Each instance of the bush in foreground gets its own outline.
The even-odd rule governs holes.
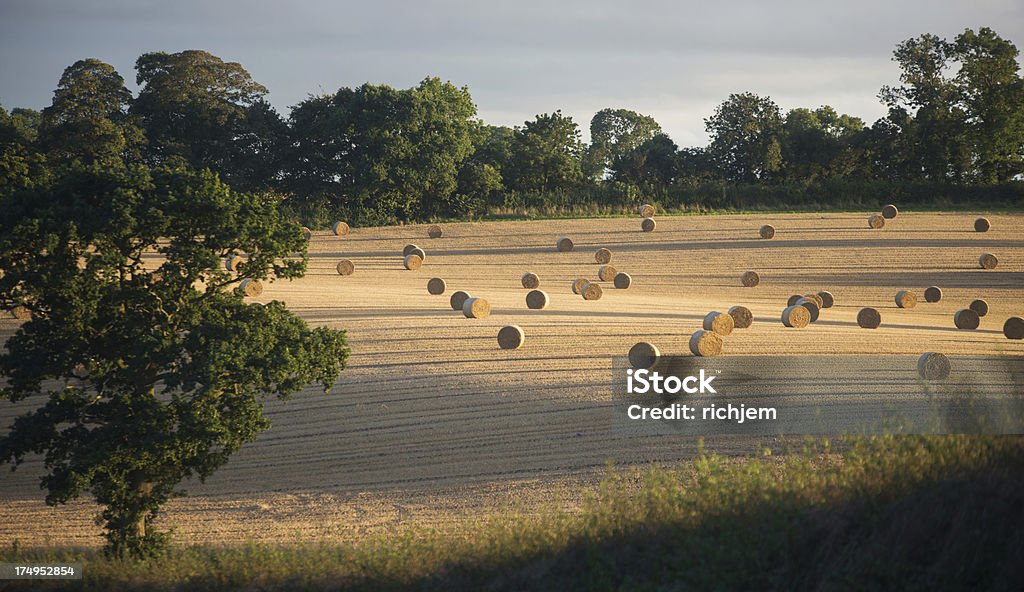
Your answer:
[[[843,455],[829,452],[828,446],[810,446],[804,454],[736,460],[705,454],[681,468],[610,472],[578,514],[549,510],[527,515],[506,515],[482,524],[468,524],[455,537],[421,529],[382,535],[349,544],[175,548],[158,558],[135,562],[113,560],[93,551],[4,551],[0,561],[84,561],[86,579],[76,584],[90,590],[371,589],[501,590],[556,589],[1015,589],[1024,560],[1024,533],[1020,528],[1024,496],[1024,440],[1015,437],[891,437],[855,440]]]

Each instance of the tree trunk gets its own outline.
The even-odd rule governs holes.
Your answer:
[[[146,522],[149,512],[141,502],[149,497],[152,492],[154,484],[150,481],[143,481],[138,484],[136,488],[140,505],[143,506],[138,513],[134,527],[135,532],[135,536],[142,540],[146,535]]]

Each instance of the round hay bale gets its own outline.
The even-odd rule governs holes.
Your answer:
[[[336,270],[339,275],[346,276],[351,275],[354,271],[354,263],[350,260],[345,259],[340,261],[336,266]]]
[[[235,272],[239,271],[245,262],[244,258],[238,255],[229,255],[225,260],[225,267],[227,271]]]
[[[954,315],[954,324],[958,329],[969,330],[974,330],[978,328],[980,324],[980,317],[977,312],[968,308],[957,311]]]
[[[418,246],[414,244],[407,244],[403,249],[403,257],[413,254],[417,250],[421,250]]]
[[[620,289],[628,289],[631,285],[631,276],[627,273],[623,272],[619,272],[614,276],[613,280],[615,288]]]
[[[239,286],[245,296],[250,297],[257,297],[261,295],[263,291],[263,285],[259,280],[250,278],[242,281]]]
[[[749,328],[752,324],[753,317],[751,311],[746,307],[737,305],[728,309],[728,314],[733,318],[734,324],[734,328],[739,329]]]
[[[809,309],[800,305],[795,305],[785,308],[781,316],[782,322],[785,326],[795,328],[805,328],[811,321],[811,317]]]
[[[920,377],[926,380],[945,380],[950,376],[951,366],[949,359],[943,354],[935,352],[925,352],[918,358],[917,367]]]
[[[812,323],[817,321],[820,315],[820,309],[814,300],[807,298],[801,298],[797,303],[797,305],[802,306],[807,309],[810,316],[810,322]]]
[[[816,294],[821,300],[820,308],[830,308],[834,306],[835,302],[834,296],[831,292],[827,291],[820,291]]]
[[[27,307],[23,305],[18,305],[11,309],[11,313],[14,318],[20,320],[29,320],[32,316],[31,310]]]
[[[931,286],[925,289],[924,294],[925,301],[929,303],[936,303],[940,301],[942,297],[942,292],[940,288],[936,286]]]
[[[529,309],[538,310],[546,308],[549,302],[548,296],[546,292],[539,290],[531,290],[526,296],[526,303]]]
[[[986,300],[980,299],[975,299],[970,303],[969,308],[977,313],[979,317],[984,317],[988,314],[989,310],[989,306]]]
[[[441,278],[435,277],[428,280],[427,285],[427,289],[429,294],[434,295],[440,295],[444,293],[446,289],[446,282]]]
[[[496,336],[500,349],[517,349],[523,345],[525,338],[525,334],[520,327],[513,325],[506,325],[501,328]]]
[[[988,253],[983,253],[979,258],[979,262],[980,266],[984,269],[990,270],[996,268],[998,264],[998,259],[994,254]]]
[[[1005,322],[1003,328],[1004,335],[1009,339],[1017,340],[1024,339],[1024,320],[1020,317],[1010,317]]]
[[[344,236],[350,234],[350,227],[346,222],[342,221],[337,221],[333,224],[332,229],[333,233],[337,236]]]
[[[743,286],[748,288],[752,287],[756,287],[760,281],[759,274],[754,271],[748,271],[743,273],[740,279]]]
[[[521,283],[523,288],[530,289],[535,289],[539,287],[540,281],[539,276],[531,272],[527,272],[521,276]]]
[[[697,330],[691,337],[689,341],[689,349],[693,355],[702,357],[715,356],[721,354],[723,343],[722,338],[716,333],[706,330]]]
[[[606,265],[599,268],[598,273],[599,280],[606,282],[613,281],[617,271],[612,265]]]
[[[598,300],[603,296],[603,291],[600,285],[595,282],[588,281],[581,288],[580,292],[584,299],[585,300]]]
[[[975,220],[974,224],[974,228],[976,232],[987,232],[991,227],[990,221],[986,218],[982,217]]]
[[[311,240],[311,239],[313,235],[312,231],[307,227],[303,227],[301,228],[304,238],[307,240]]]
[[[405,257],[403,263],[405,269],[410,270],[418,270],[422,265],[423,259],[419,255],[415,254],[410,254]]]
[[[474,297],[470,297],[463,302],[462,310],[465,317],[470,318],[475,318],[480,319],[488,317],[490,314],[490,306],[488,301],[482,298]]]
[[[899,213],[898,208],[892,204],[888,204],[882,208],[882,216],[886,219],[893,219],[897,217]]]
[[[443,235],[443,231],[441,227],[437,225],[432,225],[428,227],[427,233],[429,238],[434,239],[441,238]]]
[[[650,217],[646,217],[642,219],[641,228],[643,232],[653,232],[656,227],[656,223],[654,219]]]
[[[874,308],[867,307],[860,310],[857,316],[857,323],[861,328],[872,329],[879,328],[881,321],[880,313]]]
[[[761,239],[772,239],[775,235],[775,227],[769,224],[765,224],[760,227],[759,231],[759,235]]]
[[[899,290],[895,296],[895,302],[898,307],[907,309],[916,307],[917,299],[916,293],[908,290]]]
[[[628,358],[631,366],[636,369],[650,369],[657,363],[660,357],[660,350],[654,345],[647,342],[639,342],[630,348],[628,354]]]
[[[460,290],[453,293],[450,298],[450,305],[453,310],[462,310],[464,304],[466,300],[470,299],[470,295],[466,292]]]
[[[559,252],[569,252],[573,250],[574,246],[573,242],[570,238],[566,237],[562,237],[557,240],[556,247]]]
[[[417,255],[421,260],[425,261],[426,255],[424,250],[418,247],[414,249],[408,254],[413,255]]]
[[[791,306],[795,306],[804,296],[799,294],[793,294],[788,298],[787,303],[787,307]]]
[[[653,218],[656,212],[654,206],[650,204],[643,204],[639,209],[639,215],[643,218]]]
[[[735,321],[731,315],[715,311],[707,314],[703,320],[703,329],[707,331],[711,331],[719,335],[724,336],[730,335],[735,327]]]
[[[824,300],[819,294],[811,293],[809,294],[805,294],[803,298],[812,300],[817,306],[820,309],[824,308]]]
[[[572,290],[574,294],[581,294],[584,285],[590,281],[582,277],[577,279],[572,282]]]
[[[868,227],[872,229],[880,229],[884,227],[885,223],[885,219],[883,216],[876,214],[873,215],[868,218]]]
[[[596,263],[603,265],[610,263],[612,257],[612,253],[609,249],[605,248],[599,248],[595,253],[595,259]]]

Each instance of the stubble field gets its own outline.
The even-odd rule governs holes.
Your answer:
[[[741,304],[753,310],[754,325],[727,338],[724,355],[805,356],[824,369],[833,355],[907,355],[936,350],[950,355],[1023,356],[1024,342],[1006,340],[1001,331],[1006,317],[1024,315],[1024,215],[990,215],[991,231],[974,233],[974,215],[965,213],[903,213],[880,230],[868,230],[865,214],[774,214],[660,218],[655,233],[640,233],[640,219],[599,219],[445,224],[445,237],[429,240],[425,225],[357,229],[344,238],[320,231],[311,239],[309,273],[301,281],[268,283],[259,301],[281,300],[311,324],[347,329],[352,353],[348,369],[329,394],[313,387],[286,402],[267,401],[272,427],[205,483],[186,483],[189,496],[171,502],[157,527],[173,528],[178,542],[225,543],[247,541],[334,540],[411,524],[443,529],[464,520],[552,503],[571,511],[606,465],[679,462],[693,456],[696,441],[663,436],[631,437],[611,429],[611,361],[642,339],[657,344],[665,354],[687,354],[687,340],[707,312]],[[48,508],[37,485],[42,465],[34,459],[0,478],[0,544],[96,546],[102,543],[93,520],[98,508],[85,499],[61,508]],[[613,265],[634,278],[630,290],[617,290],[607,283],[601,300],[585,301],[571,292],[572,279],[598,275],[593,252],[603,246],[614,251]],[[784,328],[778,318],[790,294],[830,290],[837,302],[818,322],[802,330]],[[468,319],[447,304],[453,289],[489,299],[493,314],[487,319]],[[991,309],[976,331],[955,330],[951,316],[975,298],[985,298]],[[898,310],[892,297],[903,288],[921,292],[931,284],[943,288],[942,302]],[[546,310],[527,310],[520,275],[534,271],[552,300]],[[720,437],[708,443],[721,453],[746,454],[772,442],[748,437]],[[495,335],[504,324],[518,324],[527,334],[523,349],[499,350]],[[417,243],[428,255],[420,271],[403,270],[401,252],[406,243]],[[882,326],[875,331],[857,328],[856,313],[867,305],[882,312]],[[449,287],[443,296],[428,295],[425,284],[432,277],[443,277]],[[0,427],[30,407],[0,404]],[[744,289],[738,277],[749,269],[760,273],[761,285]],[[982,251],[998,255],[998,269],[982,270],[977,263]],[[334,267],[344,257],[356,263],[353,276],[339,277]],[[573,252],[557,253],[554,242],[563,235],[577,243]],[[775,239],[761,241],[756,233],[763,222],[777,227]],[[0,338],[5,339],[18,327],[13,319],[0,320]]]

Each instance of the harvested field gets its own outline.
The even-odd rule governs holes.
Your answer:
[[[617,437],[611,426],[610,376],[613,356],[623,356],[640,340],[656,345],[663,355],[688,355],[690,335],[701,326],[705,314],[740,302],[752,312],[754,324],[728,339],[724,355],[800,355],[826,365],[833,354],[970,355],[1024,355],[1023,342],[1005,338],[1002,327],[1009,316],[1020,316],[1024,269],[1024,215],[989,215],[991,230],[978,234],[972,224],[978,213],[909,213],[880,233],[867,229],[864,214],[772,214],[772,222],[783,231],[767,242],[753,234],[765,216],[658,217],[657,233],[639,233],[637,218],[445,224],[443,239],[430,244],[429,276],[405,271],[396,256],[405,244],[423,239],[423,227],[355,228],[341,241],[329,231],[313,232],[308,276],[295,282],[265,281],[258,302],[281,300],[311,324],[347,329],[352,352],[349,368],[328,395],[315,386],[287,401],[267,400],[267,414],[274,425],[204,483],[185,482],[190,497],[174,500],[156,526],[175,529],[176,540],[215,543],[241,540],[291,542],[301,530],[308,539],[341,540],[407,523],[441,528],[455,519],[499,513],[511,506],[553,501],[579,502],[577,482],[595,479],[610,460],[614,465],[685,460],[693,455],[697,442],[660,435]],[[38,483],[42,463],[34,458],[0,479],[0,543],[100,545],[94,505],[84,500],[56,509],[44,505]],[[594,252],[601,246],[613,250],[616,263],[636,280],[629,290],[609,290],[601,300],[587,301],[568,292],[574,279],[594,274]],[[786,329],[778,318],[788,295],[826,287],[837,303],[815,324],[800,330]],[[427,278],[444,277],[448,286],[489,300],[490,317],[469,320],[423,288]],[[541,271],[553,304],[542,314],[524,308],[520,277],[525,269]],[[956,330],[952,315],[982,294],[992,310],[974,331]],[[897,311],[893,296],[900,289],[921,291],[932,284],[943,287],[940,302]],[[720,436],[706,439],[709,449],[744,455],[760,449],[761,439]],[[519,350],[500,350],[495,337],[504,325],[518,325],[529,337]],[[879,310],[886,321],[872,332],[857,328],[857,313],[866,306]],[[6,425],[32,403],[0,404],[0,423]],[[738,277],[753,268],[768,279],[755,289],[744,288]],[[335,267],[342,257],[359,261],[359,273],[340,278]],[[553,247],[559,236],[572,236],[578,249],[559,253]],[[7,338],[19,323],[7,313],[0,320],[0,337]],[[999,255],[998,269],[981,269],[978,256],[986,252]],[[829,396],[842,397],[842,384]]]

